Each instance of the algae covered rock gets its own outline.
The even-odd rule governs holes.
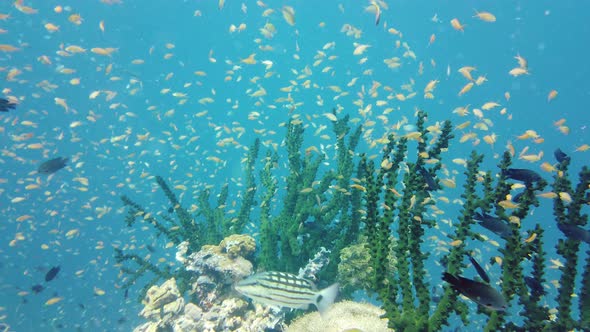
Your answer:
[[[158,320],[166,322],[170,320],[180,312],[184,306],[184,300],[177,287],[175,279],[171,278],[160,286],[154,285],[149,289],[143,302],[146,305],[139,315],[149,320],[156,321]]]
[[[250,256],[256,249],[255,241],[251,236],[245,235],[232,235],[227,237],[218,245],[206,245],[199,251],[190,255],[185,261],[186,269],[195,272],[199,275],[211,278],[215,283],[228,285],[251,274],[253,269],[253,265],[245,256]]]
[[[160,286],[154,285],[148,290],[143,303],[145,306],[139,315],[151,321],[134,328],[134,332],[156,332],[171,325],[175,319],[179,317],[183,311],[185,302],[177,287],[175,279],[171,278]]]
[[[394,331],[387,327],[387,320],[379,317],[385,313],[383,309],[367,303],[360,303],[349,301],[336,303],[322,316],[317,312],[313,312],[300,317],[287,327],[286,332],[346,332],[350,331],[365,332],[387,332]]]
[[[223,252],[227,254],[230,258],[234,259],[240,257],[248,258],[255,252],[256,248],[256,244],[255,240],[251,236],[243,234],[235,234],[227,237],[223,239],[220,243],[219,247],[221,247]]]
[[[365,240],[357,244],[343,248],[340,253],[340,262],[338,265],[338,274],[337,279],[344,294],[349,294],[357,290],[363,290],[367,291],[372,289],[371,282],[373,273],[373,268],[370,264],[370,253],[365,238]],[[395,258],[393,252],[390,252],[388,261],[389,263],[388,270],[393,272],[395,268]]]

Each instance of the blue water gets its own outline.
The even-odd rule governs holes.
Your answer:
[[[228,1],[220,11],[217,1],[131,1],[109,4],[98,1],[33,1],[23,3],[39,11],[34,14],[22,13],[9,0],[0,3],[0,13],[11,15],[1,23],[0,43],[19,47],[18,51],[0,53],[1,76],[16,68],[23,72],[12,81],[4,80],[5,95],[19,98],[17,110],[0,114],[0,320],[16,331],[64,330],[128,331],[142,322],[135,294],[142,286],[132,287],[128,300],[117,286],[123,284],[113,257],[113,247],[153,245],[153,259],[163,258],[174,263],[174,248],[165,249],[165,239],[156,239],[151,229],[126,228],[120,195],[126,194],[155,212],[168,209],[168,203],[151,176],[161,175],[174,185],[189,187],[180,199],[186,208],[195,203],[197,191],[211,184],[215,190],[227,181],[242,182],[241,158],[256,136],[280,146],[285,130],[277,125],[298,113],[309,126],[304,147],[333,143],[313,135],[313,124],[331,125],[322,114],[341,104],[345,114],[376,122],[372,138],[376,139],[404,116],[412,122],[415,107],[429,112],[429,124],[450,118],[455,125],[468,120],[478,122],[472,113],[462,119],[451,111],[457,107],[471,105],[470,110],[493,100],[503,106],[483,113],[494,122],[488,133],[474,129],[456,130],[456,140],[445,157],[447,168],[463,170],[449,160],[466,157],[474,147],[470,142],[459,144],[462,133],[474,130],[482,141],[476,148],[487,156],[483,169],[493,168],[509,140],[518,153],[528,145],[531,153],[545,152],[541,161],[534,164],[516,159],[515,166],[539,170],[543,160],[553,164],[553,152],[557,146],[572,156],[572,171],[588,163],[588,152],[575,152],[576,147],[590,143],[590,133],[587,106],[590,50],[586,42],[590,27],[585,15],[590,9],[589,2],[520,1],[516,2],[430,1],[390,1],[377,27],[372,14],[363,11],[367,1],[266,1],[275,13],[262,18],[263,9],[253,1]],[[361,117],[354,103],[364,84],[365,105],[388,97],[382,86],[390,86],[397,93],[413,80],[417,96],[404,102],[389,100],[389,107],[395,107],[386,126],[377,117],[385,108],[375,106],[367,119]],[[34,172],[42,161],[58,156],[70,156],[70,166],[48,178]],[[474,77],[485,75],[489,81],[462,96],[456,95],[467,82],[456,70],[465,65],[477,67]],[[289,103],[273,101],[288,94],[279,90],[295,79],[300,85],[307,79],[318,88],[296,87],[290,95],[303,105],[291,113]],[[548,200],[530,219],[556,231]],[[517,66],[516,54],[527,58],[530,75],[511,77],[507,72]],[[313,68],[314,57],[330,41],[336,46],[322,52],[338,57]],[[66,57],[56,54],[61,46],[80,45],[87,52]],[[283,4],[295,8],[295,26],[287,25],[280,11]],[[540,144],[515,138],[531,128],[545,140]],[[491,24],[472,17],[475,9],[492,12],[498,20]],[[439,80],[432,100],[423,99],[423,87],[431,80]],[[275,25],[278,33],[268,40],[258,32],[267,21]],[[339,32],[345,23],[362,30],[359,40]],[[57,264],[62,267],[57,279],[44,284],[45,273]],[[407,43],[417,59],[403,58],[403,47],[395,47],[396,39]],[[116,47],[110,57],[90,52],[94,47]],[[400,69],[388,69],[382,59],[400,57]],[[571,132],[562,135],[552,123],[563,118]],[[110,102],[102,92],[95,100],[87,97],[96,90],[117,92]],[[371,45],[363,55],[353,55],[354,42]],[[382,83],[377,99],[366,95],[375,81]],[[272,60],[274,76],[266,79],[263,60]],[[483,136],[492,132],[499,136],[493,147],[483,142]],[[455,31],[449,22],[456,17],[465,25],[464,32]],[[350,94],[333,101],[337,93],[326,87],[337,86]],[[45,79],[58,87],[48,92],[37,85]],[[80,26],[70,22],[67,17],[77,12],[83,17]],[[246,31],[229,33],[229,26],[246,23]],[[258,63],[254,65],[239,63],[253,52]],[[47,288],[39,294],[32,294],[30,286],[41,283]],[[486,260],[497,253],[494,247],[481,249]],[[180,106],[174,92],[187,93],[187,102]],[[440,205],[452,220],[457,207]],[[561,235],[558,231],[545,233],[549,244]],[[70,75],[56,72],[60,65],[77,71]],[[261,87],[268,93],[261,98],[248,96]],[[254,39],[258,38],[273,51],[261,51]],[[216,145],[220,140],[232,137],[238,144]],[[450,199],[459,197],[459,189],[444,191]],[[258,121],[247,120],[251,111],[262,113]],[[308,78],[297,78],[307,66],[313,72]],[[546,97],[553,88],[560,94],[549,103]],[[387,32],[391,26],[403,33],[402,39]],[[68,110],[56,104],[54,98],[66,99]],[[48,22],[60,27],[51,34],[44,26]],[[63,297],[60,303],[45,305],[48,298]],[[44,65],[36,59],[45,54],[52,62]],[[210,105],[198,103],[205,96],[215,99]],[[500,272],[497,265],[489,270],[497,280]],[[13,138],[26,133],[31,137],[21,142]],[[43,149],[26,148],[32,143],[43,143]],[[243,127],[245,132],[239,139],[234,127]],[[64,235],[74,228],[80,232],[71,238]],[[235,200],[240,188],[234,185],[231,200]],[[81,185],[76,178],[88,178],[88,186]],[[24,189],[27,185],[38,182],[39,189]],[[80,78],[80,85],[70,85],[71,78]],[[19,232],[24,238],[9,246]],[[150,140],[141,140],[136,136],[148,133]],[[143,59],[145,64],[133,65],[133,59]],[[318,94],[324,101],[323,107],[316,104]],[[206,77],[196,76],[194,71],[205,71]],[[99,30],[99,21],[104,21],[105,32]],[[436,34],[435,42],[429,46],[430,35]],[[54,7],[63,6],[63,12],[55,13]],[[358,76],[355,86],[345,85]],[[420,61],[425,73],[417,74]],[[99,219],[100,209],[110,210]],[[358,149],[369,149],[366,140]],[[220,157],[220,164],[206,159]],[[111,138],[126,134],[119,142]],[[31,219],[16,221],[25,214]],[[320,72],[327,66],[333,67],[326,73]],[[506,106],[507,115],[498,114]],[[458,188],[463,177],[457,176]]]

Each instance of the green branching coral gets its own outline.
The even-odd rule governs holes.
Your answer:
[[[138,219],[149,224],[155,228],[157,236],[165,235],[166,239],[176,245],[184,241],[189,242],[189,251],[195,251],[199,249],[203,239],[201,236],[201,225],[197,223],[186,209],[182,207],[176,196],[162,177],[156,175],[156,181],[164,193],[168,200],[176,217],[175,219],[170,216],[162,213],[158,218],[148,212],[139,204],[133,201],[128,197],[124,195],[120,198],[128,209],[125,220],[128,227],[132,227]],[[147,289],[161,280],[166,280],[173,276],[179,281],[179,286],[184,290],[188,289],[188,283],[189,277],[184,269],[179,269],[173,272],[169,266],[161,268],[136,254],[129,254],[124,252],[119,248],[115,248],[115,258],[117,263],[121,265],[121,271],[127,276],[122,288],[127,289],[136,283],[138,279],[144,276],[147,272],[151,272],[154,276],[151,282],[147,283],[140,293],[140,299],[144,296]],[[138,267],[132,268],[127,264],[133,264]]]
[[[155,178],[171,205],[173,214],[152,214],[128,197],[121,197],[128,210],[125,220],[130,227],[139,220],[153,226],[156,232],[176,244],[189,240],[191,252],[197,250],[204,244],[217,242],[227,235],[252,230],[258,233],[259,248],[254,258],[257,269],[296,272],[322,247],[331,250],[330,263],[320,276],[323,280],[342,280],[344,296],[349,296],[357,287],[372,290],[380,300],[390,327],[400,331],[436,331],[444,329],[457,316],[466,326],[470,324],[470,310],[474,304],[459,297],[459,292],[440,280],[429,268],[434,256],[429,252],[431,235],[441,233],[449,238],[437,243],[446,253],[439,261],[444,271],[456,276],[474,274],[467,270],[466,255],[473,247],[485,245],[490,233],[475,225],[479,214],[492,216],[505,227],[495,256],[489,260],[500,273],[493,276],[489,286],[499,291],[507,303],[520,305],[519,318],[514,319],[515,312],[495,311],[483,306],[477,306],[477,313],[487,319],[484,329],[488,331],[505,330],[541,331],[590,329],[590,252],[583,261],[581,250],[588,218],[584,211],[590,200],[590,169],[584,167],[579,173],[577,184],[572,184],[568,171],[570,158],[563,159],[557,167],[552,183],[555,224],[528,223],[534,207],[540,206],[539,194],[548,184],[545,180],[525,181],[511,179],[512,155],[505,151],[494,171],[481,171],[484,155],[472,151],[464,165],[459,208],[450,229],[439,230],[438,213],[444,213],[437,205],[442,199],[440,190],[452,191],[455,183],[441,177],[448,172],[443,161],[445,153],[451,146],[453,128],[449,120],[427,126],[427,114],[420,111],[416,113],[416,133],[402,136],[393,133],[385,139],[380,158],[374,159],[356,151],[363,127],[350,128],[348,116],[338,117],[334,110],[331,116],[336,149],[333,158],[314,148],[303,149],[305,128],[301,119],[292,119],[286,123],[285,156],[274,150],[261,151],[260,141],[256,140],[243,160],[245,189],[237,195],[238,214],[228,215],[225,209],[227,202],[235,197],[229,185],[221,186],[216,196],[207,188],[198,195],[197,212],[194,217],[183,207],[162,177]],[[127,276],[124,287],[132,285],[145,273],[153,273],[155,281],[174,276],[181,287],[191,279],[183,271],[160,268],[139,256],[116,249],[116,259]],[[545,288],[548,256],[547,227],[560,229],[564,236],[557,244],[556,251],[562,258],[557,296],[553,302]],[[432,294],[432,285],[442,284],[442,294]],[[326,171],[322,165],[327,162],[332,163]],[[124,263],[136,265],[133,270]]]
[[[577,274],[578,257],[580,252],[580,241],[574,237],[569,236],[565,239],[560,239],[557,245],[557,253],[563,257],[565,261],[564,266],[560,267],[561,275],[557,299],[558,307],[556,327],[563,330],[570,330],[576,328],[588,328],[588,311],[589,307],[588,300],[588,279],[589,269],[588,258],[582,278],[582,290],[579,298],[580,322],[576,321],[572,314],[572,305],[575,282]],[[553,190],[560,195],[554,199],[554,214],[560,228],[585,226],[588,222],[588,215],[581,213],[582,207],[588,203],[587,198],[590,191],[590,168],[584,167],[579,174],[579,181],[574,191],[568,176],[569,158],[567,158],[558,165],[558,173],[554,176]],[[569,195],[570,199],[565,199],[566,203],[563,198]]]
[[[342,239],[356,240],[359,226],[359,219],[353,219],[351,211],[360,209],[360,194],[349,193],[354,166],[352,159],[362,131],[359,126],[351,135],[347,115],[333,122],[333,131],[337,138],[336,142],[338,149],[335,168],[326,172],[320,177],[320,167],[327,157],[323,154],[313,154],[310,150],[302,151],[304,129],[300,120],[292,120],[288,122],[285,142],[287,153],[287,163],[289,171],[286,180],[285,192],[281,198],[282,205],[279,214],[274,217],[270,217],[270,199],[275,193],[277,184],[271,175],[276,159],[267,155],[267,162],[261,175],[262,183],[266,190],[261,209],[261,256],[258,264],[265,269],[295,272],[301,267],[323,247],[331,248],[331,261],[333,262],[323,276],[328,279],[334,279],[341,249],[350,243]],[[280,260],[276,259],[278,252]]]
[[[420,136],[416,149],[416,158],[413,162],[405,141],[392,137],[384,150],[380,168],[363,158],[357,167],[365,169],[365,185],[367,189],[363,197],[366,210],[363,231],[372,237],[368,243],[371,257],[372,284],[383,304],[391,328],[407,331],[437,331],[447,325],[452,314],[457,314],[465,325],[469,325],[467,303],[459,300],[457,291],[446,285],[442,296],[434,308],[425,271],[425,263],[429,257],[422,247],[426,231],[436,223],[428,213],[428,207],[436,203],[430,191],[438,187],[437,173],[442,169],[442,153],[448,148],[451,137],[451,124],[446,122],[435,140],[428,140],[432,133],[425,128],[425,114],[418,112],[416,126]],[[486,331],[494,331],[506,328],[510,330],[567,330],[588,328],[590,317],[590,302],[588,295],[590,288],[590,258],[587,258],[582,277],[578,303],[579,321],[572,312],[572,304],[575,288],[581,235],[566,235],[566,239],[559,240],[557,251],[565,260],[560,279],[560,287],[557,298],[557,315],[554,321],[546,304],[546,294],[544,287],[547,255],[543,245],[544,229],[538,224],[524,233],[520,225],[531,213],[531,209],[540,205],[538,194],[548,185],[545,180],[538,178],[524,183],[518,193],[518,200],[512,197],[515,186],[509,176],[512,159],[510,153],[504,153],[498,167],[498,175],[495,179],[492,172],[479,171],[484,156],[473,152],[466,163],[465,180],[461,197],[463,202],[458,218],[449,237],[452,244],[447,255],[441,261],[447,272],[454,275],[463,275],[468,244],[474,241],[485,241],[484,237],[473,229],[475,212],[497,215],[499,222],[505,223],[510,231],[505,235],[504,244],[499,250],[501,261],[500,291],[507,303],[516,298],[523,307],[521,324],[508,320],[508,313],[479,307],[478,312],[488,316]],[[554,212],[558,223],[585,227],[588,216],[581,213],[582,207],[588,204],[590,185],[590,174],[587,168],[582,169],[577,186],[572,188],[567,175],[568,157],[560,165],[554,180]],[[388,237],[391,233],[397,238],[394,247],[396,261],[394,274],[387,275],[384,253],[391,244]],[[389,172],[395,150],[401,157],[393,165],[406,164],[406,169]],[[398,193],[400,177],[404,192],[395,196],[390,193]],[[524,272],[527,265],[531,271],[526,277]]]

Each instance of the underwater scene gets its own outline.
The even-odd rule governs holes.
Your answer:
[[[39,331],[262,331],[374,332],[381,331],[590,331],[590,115],[586,101],[590,95],[589,20],[590,2],[585,1],[265,0],[5,0],[0,3],[0,245],[0,332]]]

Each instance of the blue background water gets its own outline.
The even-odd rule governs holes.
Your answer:
[[[344,114],[360,117],[353,103],[362,84],[367,91],[375,80],[401,93],[400,86],[415,80],[416,97],[405,102],[389,101],[397,109],[388,115],[390,127],[404,116],[412,119],[415,106],[429,112],[429,123],[450,118],[457,124],[467,120],[475,121],[473,114],[461,119],[451,111],[459,106],[479,107],[487,101],[497,101],[513,116],[511,121],[497,109],[484,112],[495,124],[490,130],[499,136],[493,148],[483,142],[476,148],[486,154],[485,168],[493,168],[507,141],[512,141],[518,153],[527,145],[534,152],[544,151],[543,161],[554,163],[552,152],[557,146],[572,155],[574,171],[588,162],[588,152],[574,152],[576,147],[590,143],[587,106],[590,51],[585,42],[590,31],[585,15],[590,9],[588,2],[391,1],[382,15],[381,26],[375,26],[373,15],[362,11],[367,3],[355,1],[296,1],[266,2],[276,12],[266,19],[254,1],[244,1],[248,11],[241,10],[242,2],[229,0],[221,11],[215,1],[127,1],[110,5],[96,1],[26,1],[39,13],[28,15],[18,11],[10,0],[0,3],[0,12],[11,15],[0,27],[9,31],[0,35],[0,43],[20,47],[20,51],[0,54],[0,67],[24,71],[13,81],[5,81],[2,87],[21,99],[17,110],[0,114],[0,216],[0,317],[16,331],[52,330],[63,324],[63,330],[129,330],[140,322],[134,286],[128,300],[116,286],[122,284],[113,257],[112,246],[155,246],[153,257],[173,262],[174,248],[164,250],[165,240],[155,239],[152,231],[125,227],[120,195],[126,194],[155,212],[169,208],[151,175],[161,175],[175,185],[184,183],[188,188],[181,201],[187,207],[195,203],[197,191],[209,183],[215,190],[230,179],[235,200],[241,175],[240,160],[260,129],[277,132],[262,138],[280,144],[285,131],[277,126],[292,114],[321,115],[340,103]],[[307,65],[314,73],[308,78],[320,88],[298,88],[291,96],[304,105],[291,114],[287,104],[272,101],[287,94],[278,89],[288,86]],[[485,75],[489,81],[461,97],[456,94],[467,81],[456,69],[469,64],[478,68],[474,76]],[[71,156],[70,166],[49,178],[34,173],[39,163],[55,156]],[[549,209],[540,207],[529,220],[546,225],[549,244],[559,237]],[[402,58],[403,50],[394,48],[397,37],[387,32],[383,25],[398,28],[418,59]],[[448,168],[462,170],[449,160],[466,157],[474,146],[456,141],[446,156]],[[48,268],[61,265],[59,276],[38,295],[31,294],[30,286],[42,282]],[[519,53],[528,60],[531,74],[512,78],[507,72],[518,65],[513,57]],[[335,42],[335,48],[323,51],[338,58],[312,68],[315,54],[328,42]],[[88,52],[67,57],[55,54],[62,44],[83,46]],[[284,4],[296,9],[296,26],[287,25],[279,11]],[[545,139],[541,145],[515,138],[531,128]],[[472,18],[475,9],[495,13],[498,22],[488,23]],[[432,101],[422,98],[424,86],[432,79],[440,80]],[[258,31],[268,21],[278,28],[274,39],[265,39]],[[266,74],[262,60],[272,60],[274,76],[251,83],[250,78]],[[374,138],[379,138],[384,130],[380,120],[374,118],[384,110],[373,106]],[[88,96],[94,90],[110,90],[118,93],[110,103],[102,95],[91,101]],[[361,38],[348,37],[339,30],[347,23],[362,30]],[[111,58],[89,52],[92,47],[117,47]],[[304,146],[331,144],[314,135],[311,126]],[[402,68],[388,70],[382,59],[400,56]],[[372,45],[363,56],[353,56],[353,42]],[[261,86],[268,91],[261,106],[254,105],[259,99],[248,96]],[[334,102],[330,85],[336,85],[351,93]],[[552,123],[564,117],[570,134],[562,135]],[[36,85],[45,79],[59,86],[48,93]],[[466,26],[464,32],[455,31],[448,22],[456,17]],[[498,253],[492,245],[481,248],[485,261]],[[84,21],[78,26],[66,20],[71,13],[79,13]],[[224,79],[231,67],[226,61],[241,66],[227,83]],[[186,92],[189,100],[182,106],[171,92]],[[218,141],[232,136],[240,145],[217,146]],[[76,177],[88,177],[88,191],[80,191]],[[59,64],[77,71],[70,76],[55,72]],[[247,24],[246,31],[229,33],[229,25]],[[267,53],[258,49],[256,38],[275,49]],[[69,112],[54,103],[55,97],[67,99]],[[44,302],[54,296],[64,297],[62,302],[47,307]],[[451,220],[458,207],[440,205]],[[243,136],[223,131],[238,126],[246,128]],[[539,165],[517,160],[515,165],[539,170]],[[49,22],[59,26],[59,31],[50,34],[43,26]],[[12,137],[31,132],[33,137],[21,143]],[[239,63],[255,52],[257,65]],[[247,120],[251,110],[263,113],[258,121]],[[26,149],[30,143],[44,143],[44,150]],[[40,179],[40,189],[26,190],[25,186]],[[457,199],[461,190],[447,190],[443,194]],[[64,233],[79,228],[79,235],[68,240]],[[18,232],[25,237],[14,246],[8,246]],[[216,102],[204,106],[197,101],[212,96]],[[47,66],[36,60],[43,54],[53,62]],[[136,135],[149,132],[153,141],[139,140]],[[555,88],[560,94],[548,103],[547,94]],[[58,5],[72,7],[60,14],[52,10]],[[73,87],[67,81],[78,76],[82,84]],[[127,133],[125,140],[112,143],[110,138]],[[329,121],[320,115],[313,123],[329,125]],[[492,279],[499,278],[498,266],[490,268]],[[127,108],[108,109],[112,103],[123,103]],[[145,59],[145,65],[131,65],[133,59]],[[418,75],[418,62],[424,62],[424,75]],[[205,158],[216,156],[225,162],[218,164]],[[97,208],[111,209],[99,219]],[[352,88],[345,85],[354,77],[360,78]],[[96,114],[96,123],[86,119],[91,111]],[[197,69],[207,72],[206,78],[194,75]],[[380,88],[378,99],[385,100],[387,92]],[[103,69],[112,63],[112,73],[106,76]],[[316,95],[323,97],[324,107],[316,104]],[[102,19],[106,27],[104,34],[97,26]],[[33,121],[38,127],[25,126],[22,121]],[[428,40],[434,32],[437,40],[430,46]],[[25,197],[24,202],[12,203],[14,197]],[[70,128],[73,121],[82,121],[82,126]],[[22,215],[31,215],[30,220],[16,221]],[[320,71],[326,66],[334,67],[328,74]],[[163,116],[169,109],[176,109],[173,116]],[[558,278],[556,272],[550,272],[548,280]],[[130,78],[142,81],[129,87]],[[366,69],[373,69],[372,75],[362,76]],[[165,43],[175,44],[175,48],[166,50]],[[508,102],[503,98],[506,91],[512,95]],[[208,61],[210,50],[217,63]],[[164,59],[165,53],[173,53],[172,59]],[[140,89],[134,96],[129,93],[135,87]],[[366,104],[377,100],[365,96]],[[194,115],[207,109],[205,117]],[[95,288],[107,292],[96,296]],[[367,63],[357,64],[366,55]],[[456,132],[457,137],[471,129]],[[164,87],[172,91],[161,95]],[[436,14],[440,22],[430,20]],[[193,16],[199,9],[203,16]]]

